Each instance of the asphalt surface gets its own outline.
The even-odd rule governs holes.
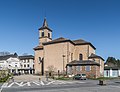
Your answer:
[[[44,91],[48,91],[46,92],[54,90],[60,90],[65,89],[63,90],[72,89],[77,89],[82,87],[83,88],[87,87],[85,86],[90,87],[94,87],[92,86],[97,87],[99,87],[99,85],[92,83],[94,84],[88,83],[65,83],[67,84],[64,83],[62,84],[53,84],[45,85],[41,85],[37,86],[39,85],[34,85],[30,86],[26,85],[21,87],[19,87],[15,85],[12,86],[8,88],[7,86],[7,88],[3,88],[2,91],[3,92],[27,92],[28,91],[33,92],[37,91],[35,92]]]
[[[72,85],[74,84],[66,84],[58,85],[54,85],[50,84],[52,85],[37,86],[27,87],[28,86],[21,87],[17,87],[5,88],[1,91],[4,92],[120,92],[120,85],[111,85],[101,86],[97,84],[96,85],[94,84],[85,83],[83,84],[78,83],[76,84]]]
[[[115,80],[108,80],[106,81],[107,85],[102,86],[98,85],[99,81],[97,80],[83,80],[73,81],[75,80],[71,81],[63,81],[51,80],[47,81],[44,79],[40,81],[38,81],[38,77],[35,78],[34,76],[30,76],[30,79],[27,78],[25,81],[23,76],[20,77],[16,77],[15,81],[14,82],[10,81],[9,83],[5,83],[3,84],[5,85],[0,84],[0,86],[2,85],[2,92],[120,92],[120,81],[119,79]]]

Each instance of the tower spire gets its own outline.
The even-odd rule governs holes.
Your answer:
[[[44,20],[43,25],[43,27],[48,27],[47,21],[45,16]]]
[[[47,42],[52,40],[52,31],[48,26],[46,18],[44,18],[44,21],[42,27],[38,29],[39,31],[39,42],[41,46],[43,44],[41,43]]]

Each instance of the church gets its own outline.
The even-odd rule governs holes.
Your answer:
[[[96,56],[95,50],[96,52],[96,47],[90,42],[88,42],[82,39],[72,40],[63,37],[55,38],[57,39],[52,39],[52,31],[48,26],[46,18],[44,18],[43,26],[38,29],[39,33],[39,45],[34,48],[35,58],[34,66],[35,70],[35,74],[39,74],[43,75],[51,68],[55,70],[53,71],[57,74],[58,73],[64,73],[68,75],[73,75],[83,73],[84,75],[85,73],[88,78],[92,77],[97,78],[103,76],[104,72],[104,60],[101,56],[97,55]]]

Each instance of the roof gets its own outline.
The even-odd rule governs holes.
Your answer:
[[[25,59],[34,59],[34,56],[32,55],[27,55],[23,56],[19,56],[19,58],[20,60]]]
[[[104,61],[105,61],[102,57],[92,53],[88,58],[90,59],[91,58],[99,58],[103,60]]]
[[[43,46],[38,46],[32,49],[36,50],[43,50]]]
[[[94,49],[96,49],[91,43],[81,39],[70,41],[72,40],[62,37],[55,39],[51,41],[43,43],[43,45],[47,45],[56,43],[69,42],[75,45],[89,45],[87,44],[91,45]]]
[[[73,40],[74,43],[77,44],[90,43],[82,39],[77,39],[79,40]]]
[[[95,65],[100,66],[100,64],[94,61],[90,60],[83,60],[77,61],[79,60],[75,60],[71,62],[66,65]]]
[[[108,70],[113,69],[111,70],[116,70],[120,69],[120,67],[114,66],[115,67],[106,66],[105,65],[104,70]]]
[[[13,54],[9,54],[11,55],[0,56],[0,60],[6,60],[10,58],[10,57],[15,58],[17,58],[17,56]]]
[[[46,18],[44,18],[43,27],[48,27],[48,24]]]
[[[44,18],[43,26],[38,29],[39,30],[47,29],[52,32],[52,31],[48,26],[46,18]]]
[[[76,45],[87,45],[88,44],[95,49],[96,49],[91,43],[86,41],[82,39],[77,39],[79,40],[73,40],[72,42]]]
[[[43,43],[43,45],[45,45],[57,43],[68,42],[72,42],[70,43],[74,44],[71,40],[61,37],[56,39],[55,39],[51,41]]]

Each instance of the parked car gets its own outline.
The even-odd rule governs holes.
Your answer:
[[[86,74],[77,74],[73,76],[73,79],[78,80],[86,80]]]

